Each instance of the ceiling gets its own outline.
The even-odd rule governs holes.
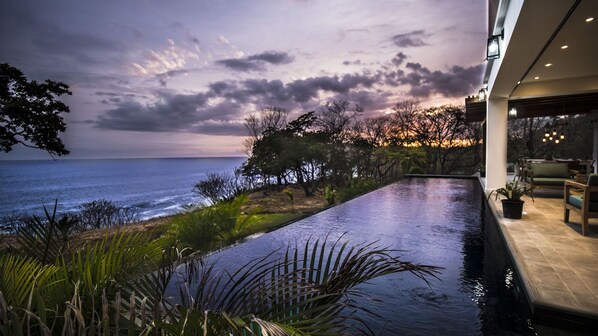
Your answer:
[[[560,26],[554,27],[552,38],[548,40],[533,63],[528,67],[528,71],[523,77],[520,84],[515,86],[511,94],[510,99],[544,96],[548,95],[569,94],[598,91],[598,0],[581,0],[568,17],[564,17]],[[594,17],[593,21],[585,22],[590,17]],[[550,6],[547,6],[546,10],[550,10]],[[563,48],[566,44],[567,48]]]
[[[488,62],[484,81],[494,74],[493,86],[487,90],[491,96],[509,98],[508,109],[517,108],[517,118],[593,113],[598,111],[598,0],[544,0],[523,2],[519,13],[506,18],[515,18],[512,32],[504,37],[507,48],[498,60]],[[486,114],[487,103],[469,96],[466,100],[466,116],[468,121],[484,121]],[[594,20],[586,22],[592,16]]]

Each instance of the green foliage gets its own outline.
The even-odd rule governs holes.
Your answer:
[[[47,261],[54,260],[61,255],[66,246],[65,240],[60,237],[57,226],[59,222],[56,218],[57,202],[56,201],[51,215],[44,205],[45,218],[34,216],[29,220],[27,220],[19,230],[17,237],[17,241],[23,253],[36,259],[45,264]]]
[[[358,180],[352,180],[349,186],[344,188],[339,189],[338,194],[338,199],[340,202],[344,202],[352,198],[373,190],[380,185],[375,181],[370,179],[360,179]]]
[[[459,107],[448,105],[423,109],[417,100],[409,100],[396,104],[394,114],[360,120],[356,118],[363,110],[358,106],[351,110],[347,101],[333,101],[315,112],[307,112],[286,125],[276,122],[274,127],[263,128],[258,117],[249,118],[246,125],[252,134],[246,143],[250,148],[250,155],[242,169],[244,175],[267,186],[274,183],[280,186],[290,182],[297,183],[304,191],[306,196],[313,196],[316,190],[329,185],[339,188],[345,187],[354,179],[371,179],[383,183],[396,180],[406,173],[474,174],[477,165],[482,161],[481,150],[482,128],[479,123],[466,123],[464,111]]]
[[[252,215],[253,219],[252,219],[245,228],[244,234],[250,234],[267,231],[278,227],[293,220],[298,219],[305,215],[298,213],[258,213]]]
[[[513,181],[506,183],[505,187],[494,190],[488,195],[488,199],[492,194],[492,193],[496,193],[495,198],[497,200],[500,194],[506,198],[504,199],[517,201],[521,200],[521,197],[527,194],[528,190],[524,187],[519,187],[517,179],[513,179]],[[533,199],[533,194],[532,197]]]
[[[242,206],[246,203],[248,199],[246,195],[241,195],[228,202],[224,202],[204,208],[198,211],[182,214],[176,217],[172,228],[170,234],[175,241],[179,241],[184,245],[202,251],[208,251],[214,248],[216,243],[230,244],[245,236],[245,229],[251,223],[253,219],[252,215],[246,215],[242,214]]]
[[[247,202],[248,198],[246,195],[241,195],[234,198],[231,202],[221,204],[204,210],[210,213],[218,229],[218,236],[223,243],[228,244],[233,243],[244,236],[244,231],[247,226],[253,219],[252,214],[242,216],[242,206]]]
[[[261,137],[254,141],[252,145],[252,154],[243,167],[243,171],[246,176],[254,177],[260,176],[267,185],[272,178],[276,178],[278,185],[282,185],[283,179],[290,175],[304,191],[307,196],[312,196],[317,188],[318,169],[325,161],[327,148],[326,146],[327,136],[310,130],[317,118],[313,112],[309,112],[288,123],[284,129],[268,129],[263,132]]]
[[[64,83],[48,80],[42,83],[28,80],[20,70],[5,63],[0,65],[0,151],[10,152],[14,145],[21,144],[28,147],[46,150],[49,154],[61,156],[69,154],[58,134],[67,129],[61,114],[70,112],[68,106],[55,98],[65,94],[71,94],[68,86]]]
[[[283,189],[283,193],[285,193],[289,199],[291,203],[291,212],[294,212],[294,196],[292,192],[293,191],[288,188],[284,188],[286,189]]]
[[[141,288],[152,289],[144,292],[145,296],[153,300],[159,296],[155,289],[159,283],[156,279],[154,271],[158,270],[157,263],[161,258],[162,248],[156,244],[139,235],[119,236],[109,240],[105,238],[102,242],[73,251],[66,250],[62,234],[58,229],[64,219],[56,220],[56,203],[52,215],[45,209],[46,219],[34,218],[27,229],[18,232],[19,250],[15,255],[4,252],[0,257],[0,333],[15,335],[32,332],[42,334],[60,333],[81,334],[85,333],[94,334],[93,330],[86,329],[85,325],[97,327],[106,321],[100,322],[98,312],[105,311],[100,315],[105,315],[106,297],[114,298],[122,293],[130,293]]]
[[[392,251],[369,244],[349,246],[347,242],[308,241],[304,246],[287,250],[282,257],[275,253],[257,258],[238,268],[215,274],[213,265],[183,257],[185,253],[174,248],[162,249],[139,236],[119,237],[108,244],[107,240],[75,252],[68,258],[60,257],[53,263],[46,264],[24,256],[0,255],[0,333],[8,335],[42,334],[85,335],[125,334],[132,335],[203,335],[332,335],[365,333],[368,328],[354,314],[355,310],[370,311],[365,307],[356,307],[351,296],[363,296],[358,285],[378,277],[399,272],[409,272],[423,279],[428,276],[434,276],[435,268],[401,261],[392,255]],[[164,296],[164,290],[173,277],[177,276],[179,300],[177,306]],[[195,295],[191,296],[189,286],[196,286]]]
[[[418,166],[413,166],[408,170],[408,174],[425,174],[425,170],[422,168]]]
[[[324,192],[324,197],[327,202],[328,205],[334,205],[336,202],[336,190],[331,186],[326,186]]]
[[[170,235],[174,237],[174,241],[179,241],[185,246],[191,247],[196,250],[207,251],[213,248],[214,241],[218,233],[218,228],[213,217],[213,212],[208,212],[207,208],[200,210],[179,215],[174,219]]]

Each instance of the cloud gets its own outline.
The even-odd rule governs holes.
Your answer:
[[[223,45],[228,45],[226,46],[230,45],[230,43],[227,38],[223,36],[219,36],[217,40],[217,42]]]
[[[191,95],[163,95],[160,100],[152,105],[143,105],[136,101],[128,100],[119,102],[114,109],[109,110],[92,122],[97,128],[119,130],[159,132],[173,132],[180,131],[199,121],[203,118],[211,118],[212,115],[196,113],[206,106],[208,96],[202,93]]]
[[[157,74],[155,77],[157,78],[159,83],[162,87],[166,87],[167,82],[166,81],[167,79],[181,75],[185,75],[189,73],[189,70],[185,69],[179,69],[175,70],[172,70]]]
[[[343,61],[343,63],[342,64],[347,66],[350,65],[360,65],[362,64],[361,60],[358,59],[354,61]]]
[[[293,62],[293,57],[289,56],[287,53],[283,52],[268,51],[260,54],[254,55],[247,57],[247,60],[258,61],[263,61],[272,64],[287,64]]]
[[[346,74],[341,77],[337,76],[330,76],[312,77],[302,80],[297,80],[288,84],[289,95],[297,102],[305,102],[318,96],[318,91],[320,90],[338,93],[344,93],[359,86],[370,87],[378,81],[378,77],[365,74]]]
[[[263,64],[245,59],[225,59],[216,61],[216,64],[224,66],[232,70],[244,72],[255,71],[261,71],[265,69]]]
[[[399,47],[419,47],[427,45],[422,38],[429,36],[427,35],[424,30],[417,30],[409,33],[401,34],[396,35],[392,37],[392,41]]]
[[[407,58],[407,57],[404,53],[400,52],[399,52],[392,58],[391,63],[397,67],[398,67],[403,64],[403,63]]]
[[[57,24],[49,22],[47,16],[36,13],[36,8],[44,5],[25,2],[0,2],[0,39],[4,47],[0,49],[0,59],[16,64],[27,70],[28,74],[34,74],[39,71],[43,71],[47,73],[57,73],[106,65],[114,65],[118,59],[126,56],[126,45],[117,39],[107,38],[95,33],[88,33],[81,29],[77,30],[67,30],[62,28]]]
[[[191,60],[198,60],[199,56],[197,52],[177,45],[173,39],[167,39],[168,46],[161,50],[146,49],[143,54],[143,58],[141,61],[131,64],[130,68],[134,74],[141,75],[151,75],[166,74],[166,77],[171,77],[167,74],[172,71],[176,71],[180,70]]]
[[[174,94],[168,91],[155,91],[154,103],[143,105],[135,100],[142,99],[146,101],[150,99],[116,94],[111,91],[96,91],[97,96],[105,96],[103,102],[114,106],[95,120],[89,121],[98,128],[120,130],[156,132],[182,132],[215,135],[246,135],[243,126],[243,115],[265,106],[276,106],[295,111],[303,111],[315,108],[320,105],[322,99],[343,99],[363,106],[367,113],[387,109],[391,104],[391,99],[394,95],[388,86],[401,87],[411,96],[425,98],[435,94],[447,97],[462,97],[474,91],[479,86],[483,70],[483,65],[465,67],[457,65],[450,66],[445,71],[434,71],[416,62],[408,62],[408,56],[400,51],[376,72],[351,73],[342,75],[317,76],[294,80],[286,83],[277,79],[253,79],[218,81],[210,83],[204,92],[192,94]],[[276,64],[290,61],[286,53],[267,52],[236,60],[245,62],[251,66],[267,63]],[[172,70],[163,74],[169,76],[185,73],[181,70]]]
[[[241,127],[243,115],[251,111],[249,107],[278,106],[291,109],[302,109],[307,102],[315,106],[319,104],[319,95],[321,91],[337,94],[349,94],[351,89],[371,87],[379,78],[365,73],[363,74],[348,74],[341,76],[325,76],[296,80],[286,84],[279,80],[251,79],[240,81],[219,81],[211,83],[207,91],[195,94],[170,94],[166,92],[155,92],[156,103],[142,105],[132,96],[126,96],[110,91],[97,91],[96,95],[106,97],[102,102],[114,106],[96,119],[88,122],[98,128],[106,129],[154,132],[188,132],[210,134],[245,135],[245,130]],[[359,92],[354,95],[357,102],[368,106],[375,99],[364,92]]]
[[[483,65],[465,67],[454,65],[447,69],[447,71],[432,71],[418,63],[409,62],[405,66],[409,72],[402,73],[397,80],[397,84],[410,86],[408,93],[415,97],[428,97],[432,94],[440,94],[446,97],[456,97],[465,96],[473,92],[481,83],[483,69]]]
[[[263,71],[265,68],[264,63],[275,64],[273,65],[287,64],[293,62],[293,57],[289,56],[286,52],[267,51],[262,53],[242,58],[225,59],[216,61],[216,64],[222,65],[230,69],[243,72],[256,71]]]
[[[95,120],[90,120],[86,122],[95,126],[95,128],[128,131],[153,132],[178,132],[197,133],[209,135],[224,135],[245,136],[246,132],[242,118],[243,106],[236,102],[228,100],[221,101],[212,105],[208,103],[209,93],[202,93],[191,95],[164,95],[160,101],[154,104],[144,105],[132,100],[124,100],[113,97],[108,101],[117,106]]]

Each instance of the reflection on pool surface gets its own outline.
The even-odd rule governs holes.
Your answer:
[[[492,335],[500,333],[533,334],[528,311],[523,303],[518,283],[505,255],[502,243],[485,205],[483,192],[477,180],[467,179],[408,178],[277,230],[213,255],[210,259],[217,260],[217,266],[234,269],[250,260],[286,246],[303,245],[308,238],[323,238],[327,235],[333,240],[349,241],[355,244],[378,241],[378,245],[400,250],[401,260],[442,267],[439,279],[429,278],[430,284],[408,273],[400,273],[382,277],[360,287],[369,297],[355,300],[381,316],[363,316],[369,327],[378,335],[420,335],[425,334]]]

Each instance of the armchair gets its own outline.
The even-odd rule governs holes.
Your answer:
[[[589,235],[589,229],[588,218],[598,218],[598,174],[593,174],[589,176],[587,184],[584,184],[572,181],[566,181],[564,189],[564,219],[565,223],[569,222],[570,211],[572,211],[579,215],[581,219],[582,234],[586,236]],[[574,194],[571,192],[573,189],[578,190],[581,194]]]

